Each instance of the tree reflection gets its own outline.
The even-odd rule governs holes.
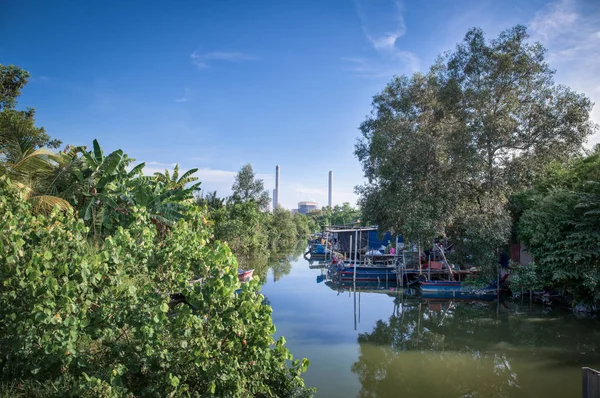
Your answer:
[[[292,268],[292,263],[298,259],[302,255],[306,245],[304,241],[300,241],[297,246],[282,248],[275,252],[272,252],[269,257],[261,256],[238,256],[238,263],[241,269],[254,269],[254,276],[259,278],[262,284],[266,283],[269,269],[273,270],[273,277],[275,282],[290,273]]]
[[[358,334],[359,358],[352,366],[352,371],[357,374],[362,386],[359,397],[407,396],[414,397],[484,397],[543,396],[570,396],[579,385],[579,366],[600,365],[600,335],[597,322],[579,323],[571,316],[548,315],[540,312],[525,314],[517,307],[502,310],[497,317],[496,303],[467,303],[423,301],[415,300],[411,301],[396,299],[396,309],[390,319],[377,321],[371,332]],[[557,374],[569,382],[550,388]],[[539,377],[548,378],[548,383],[541,387]],[[543,368],[544,373],[538,369],[533,378],[535,366]]]

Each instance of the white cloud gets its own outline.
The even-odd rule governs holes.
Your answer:
[[[547,4],[545,8],[537,13],[529,25],[530,29],[536,33],[543,41],[548,41],[560,36],[566,31],[571,31],[574,23],[578,20],[579,16],[574,10],[574,2],[571,0],[562,0]]]
[[[143,169],[143,174],[147,176],[151,176],[155,174],[153,173],[159,172],[163,173],[166,169],[171,170],[175,167],[176,163],[167,163],[152,161],[148,161],[150,162],[145,162],[145,166]],[[137,163],[130,166],[132,167],[139,163]]]
[[[600,6],[581,0],[559,0],[547,4],[540,10],[536,14],[529,24],[529,28],[533,39],[541,42],[548,50],[547,58],[551,66],[557,69],[556,81],[568,85],[577,91],[585,93],[596,104],[591,116],[596,123],[600,123],[600,76],[598,72],[600,68]],[[588,145],[593,145],[600,142],[600,132],[590,138]]]
[[[203,182],[214,183],[226,183],[230,186],[232,185],[235,178],[237,172],[225,170],[221,170],[208,168],[199,168],[197,173],[195,175],[199,177],[199,180]]]
[[[420,61],[417,55],[409,51],[401,49],[399,39],[404,36],[407,30],[402,11],[402,3],[388,0],[369,1],[362,4],[359,0],[355,2],[358,16],[361,22],[362,29],[366,37],[377,52],[377,56],[372,59],[367,59],[363,57],[343,57],[342,60],[348,64],[348,70],[365,77],[384,77],[400,73],[412,73],[418,71],[420,67]]]
[[[211,63],[220,61],[229,62],[235,62],[237,63],[245,61],[255,60],[258,58],[252,55],[239,52],[228,52],[218,51],[203,53],[197,50],[190,54],[192,64],[201,69],[208,68]]]

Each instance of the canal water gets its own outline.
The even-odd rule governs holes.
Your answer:
[[[498,305],[494,302],[427,301],[390,289],[356,293],[330,287],[320,280],[324,271],[320,269],[310,269],[307,261],[301,257],[291,261],[283,261],[268,270],[262,291],[273,309],[273,318],[279,335],[285,336],[288,347],[296,358],[307,357],[311,362],[305,377],[306,384],[317,388],[318,397],[581,397],[581,366],[587,366],[600,369],[600,320],[577,317],[569,312],[513,300]]]

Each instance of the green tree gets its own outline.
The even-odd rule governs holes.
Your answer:
[[[282,208],[273,209],[272,217],[270,217],[269,234],[269,241],[271,248],[275,249],[279,248],[286,249],[293,247],[295,247],[298,240],[298,233],[296,223],[293,216],[290,211]]]
[[[52,183],[53,171],[57,165],[58,156],[49,150],[56,148],[60,145],[60,141],[50,138],[43,127],[35,127],[35,110],[31,108],[21,111],[13,109],[21,92],[30,77],[29,73],[15,66],[0,65],[0,175],[8,175],[15,181],[20,183],[24,194],[33,205],[36,212],[49,212],[53,206],[58,206],[64,209],[70,207],[68,202],[52,194]]]
[[[353,225],[360,221],[361,213],[358,209],[351,207],[349,203],[347,201],[341,205],[335,205],[331,211],[331,219],[330,221],[332,225]]]
[[[28,72],[14,65],[8,65],[8,66],[0,64],[0,110],[13,108],[16,104],[16,99],[21,93],[21,89],[26,85],[30,75]]]
[[[511,198],[513,212],[519,238],[525,243],[535,260],[535,285],[558,290],[573,299],[573,303],[600,303],[600,150],[598,149],[591,155],[574,159],[562,166],[552,165],[546,178],[538,182],[534,188],[520,193]]]
[[[253,201],[239,203],[229,203],[225,206],[211,212],[211,217],[215,224],[215,238],[222,241],[227,242],[240,261],[246,263],[256,261],[257,259],[264,260],[268,258],[269,254],[269,213],[260,211],[257,203]]]
[[[64,209],[71,207],[67,201],[55,195],[54,189],[54,172],[60,160],[60,156],[49,149],[57,147],[61,142],[57,140],[51,140],[43,128],[35,127],[34,110],[19,111],[11,109],[3,109],[0,113],[0,175],[7,175],[16,182],[20,183],[26,197],[33,203],[35,212],[49,212],[53,206],[58,206]]]
[[[480,29],[471,29],[454,52],[445,53],[425,74],[396,77],[373,100],[373,112],[361,126],[362,137],[357,144],[355,153],[361,162],[369,184],[357,188],[364,216],[383,228],[402,233],[410,239],[430,240],[445,233],[452,238],[458,250],[464,253],[478,254],[472,260],[480,265],[488,265],[495,261],[494,249],[507,241],[510,234],[510,218],[506,205],[508,196],[524,187],[544,170],[545,165],[580,152],[584,141],[597,127],[588,119],[592,104],[588,98],[553,82],[553,71],[544,60],[545,49],[538,43],[530,44],[524,27],[517,26],[500,34],[498,38],[488,41]]]
[[[264,188],[263,180],[256,178],[253,170],[251,164],[246,164],[239,171],[232,186],[232,200],[235,202],[242,202],[253,201],[257,202],[262,210],[265,210],[268,206],[270,199],[268,192]]]
[[[211,210],[217,210],[225,206],[225,199],[217,197],[217,191],[213,191],[202,194],[198,197],[196,201],[197,205],[202,206],[207,206]]]

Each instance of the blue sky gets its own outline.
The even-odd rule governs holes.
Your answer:
[[[483,28],[490,38],[516,24],[527,25],[533,38],[547,45],[549,62],[558,71],[556,80],[586,94],[600,104],[600,2],[581,0],[533,1],[357,1],[347,0],[295,1],[59,1],[5,0],[0,15],[0,63],[20,65],[33,75],[18,105],[36,107],[38,124],[45,126],[49,134],[70,144],[87,145],[96,137],[106,151],[121,148],[131,156],[147,163],[148,171],[161,170],[179,163],[181,168],[198,167],[203,188],[227,196],[235,174],[244,163],[251,163],[270,191],[274,186],[274,168],[281,165],[280,204],[293,209],[300,200],[313,200],[326,205],[327,171],[334,171],[334,204],[357,200],[352,188],[363,181],[361,168],[353,153],[360,123],[370,111],[371,97],[383,88],[392,76],[426,70],[439,53],[453,48],[473,25]],[[600,109],[594,109],[593,119],[600,123]],[[589,143],[600,142],[597,134]]]

